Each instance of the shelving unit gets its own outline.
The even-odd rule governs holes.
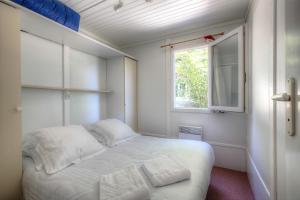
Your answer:
[[[55,87],[45,86],[29,85],[22,85],[22,88],[29,89],[41,89],[48,90],[63,91],[76,92],[80,92],[97,93],[112,93],[112,91],[110,90],[93,90],[89,89],[75,88],[67,88]]]
[[[9,0],[0,0],[0,1],[17,8],[21,10],[21,30],[42,38],[61,44],[64,44],[74,49],[76,49],[89,54],[104,58],[111,58],[117,56],[126,56],[130,58],[136,59],[122,51],[100,41],[90,37],[80,32],[77,32],[47,18],[43,16],[17,4]]]
[[[113,115],[117,109],[119,96],[122,95],[122,115],[125,122],[125,115],[131,109],[134,113],[134,119],[130,121],[127,115],[126,122],[132,124],[136,127],[137,117],[136,107],[130,106],[129,102],[125,108],[125,96],[119,88],[125,90],[124,86],[129,82],[136,83],[136,75],[132,73],[133,80],[128,80],[127,83],[122,82],[116,90],[114,81],[120,81],[113,77],[108,80],[107,71],[114,70],[116,66],[109,66],[107,63],[117,58],[124,60],[128,58],[132,59],[136,68],[136,59],[132,56],[106,43],[91,37],[81,32],[74,31],[43,16],[17,4],[9,0],[0,0],[6,4],[16,8],[21,13],[21,20],[19,28],[23,46],[23,53],[28,52],[22,58],[28,58],[21,61],[23,71],[22,77],[22,105],[24,109],[22,113],[23,125],[22,131],[25,133],[44,127],[74,124],[88,124],[104,118],[111,117],[120,118],[120,115]],[[94,79],[87,79],[78,75],[86,68],[98,74]],[[91,61],[95,65],[91,65],[84,59],[74,61],[73,59],[81,57],[86,58]],[[45,104],[49,110],[47,117],[43,117]],[[123,65],[120,76],[125,78],[125,65]],[[136,94],[132,94],[132,99],[136,99]],[[114,106],[110,100],[116,99]],[[131,98],[129,92],[127,92],[127,98]],[[131,92],[136,90],[135,85]],[[95,70],[94,66],[100,67]],[[97,58],[100,63],[96,63]],[[136,69],[132,71],[136,74]],[[110,80],[112,85],[108,84]],[[37,59],[33,56],[38,56]]]
[[[80,32],[77,32],[62,25],[43,16],[17,4],[9,0],[0,0],[0,2],[7,4],[19,9],[21,12],[21,31],[29,33],[36,36],[59,44],[66,45],[74,49],[96,56],[106,59],[109,59],[118,56],[125,56],[130,58],[135,59],[135,58],[105,43],[90,37]],[[59,91],[80,92],[95,93],[99,93],[108,94],[113,92],[110,90],[96,90],[80,88],[69,88],[46,86],[34,85],[30,85],[24,84],[21,88],[34,89],[52,90]]]

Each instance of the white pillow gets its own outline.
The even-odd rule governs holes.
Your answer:
[[[115,119],[107,119],[95,123],[91,125],[90,130],[91,128],[91,133],[95,136],[98,141],[110,147],[112,147],[116,145],[133,137],[137,136],[137,134],[126,124],[119,120]]]
[[[47,128],[39,130],[36,136],[38,141],[35,149],[37,153],[40,157],[43,163],[44,168],[47,174],[52,174],[57,172],[72,164],[80,162],[80,160],[86,159],[105,150],[104,146],[100,144],[81,126],[69,126],[65,127],[55,127]]]
[[[38,132],[30,132],[32,133],[27,133],[23,138],[22,146],[23,148],[23,156],[31,157],[34,162],[35,167],[37,171],[39,171],[43,168],[43,164],[41,159],[39,155],[36,151],[35,148],[38,142],[36,136]]]

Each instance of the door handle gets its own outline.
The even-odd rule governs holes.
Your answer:
[[[295,94],[296,94],[295,87],[295,79],[293,78],[289,78],[288,81],[288,92],[286,93],[277,94],[272,96],[272,100],[277,101],[284,101],[288,103],[286,112],[287,114],[287,131],[290,136],[296,135],[295,134]]]
[[[22,112],[22,110],[23,110],[21,106],[17,106],[16,108],[15,106],[15,110],[14,108],[15,112],[19,112],[17,113]]]
[[[290,101],[291,100],[291,96],[289,94],[285,93],[280,93],[282,94],[277,94],[272,96],[272,100],[277,101]]]

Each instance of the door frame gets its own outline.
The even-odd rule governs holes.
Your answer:
[[[286,137],[291,137],[286,135],[287,134],[286,111],[286,103],[279,103],[276,107],[277,113],[281,115],[275,115],[275,128],[274,155],[275,153],[274,160],[275,171],[274,174],[274,191],[275,189],[274,200],[279,199],[278,200],[286,198],[288,194],[286,187],[286,173],[285,162],[281,162],[285,160],[284,150],[287,148],[286,141]],[[276,77],[275,81],[276,93],[282,93],[287,91],[287,67],[286,52],[287,48],[286,44],[287,40],[286,35],[286,4],[287,0],[274,0],[276,5],[275,9],[276,13],[275,17],[276,25],[276,52],[275,56],[276,62]],[[276,123],[283,121],[285,123]],[[281,134],[284,132],[286,134]]]
[[[271,127],[271,135],[272,141],[270,147],[271,145],[271,161],[270,165],[271,169],[270,184],[271,182],[270,191],[270,199],[273,200],[277,200],[277,120],[276,116],[277,116],[276,102],[269,99],[273,102],[270,103]],[[278,32],[277,25],[278,21],[277,20],[277,0],[273,0],[273,53],[272,80],[272,87],[270,91],[274,96],[277,92],[277,74],[278,68],[277,70],[278,65],[277,60],[277,30]]]
[[[286,103],[278,103],[274,102],[273,127],[274,131],[273,138],[273,165],[271,199],[276,200],[284,199],[286,197],[285,180],[285,163],[280,162],[285,159],[284,152],[285,146],[285,139],[287,133],[286,120]],[[286,8],[286,0],[274,0],[274,73],[273,77],[274,81],[274,85],[273,94],[277,94],[282,93],[287,91],[286,72]],[[285,122],[283,123],[276,123],[278,122]],[[285,134],[281,135],[283,131]]]

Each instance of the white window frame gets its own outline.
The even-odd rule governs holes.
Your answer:
[[[187,45],[177,45],[172,48],[171,53],[171,85],[172,89],[171,96],[171,108],[173,112],[186,112],[205,113],[210,113],[210,109],[208,107],[206,108],[191,108],[193,107],[181,108],[175,107],[176,87],[176,69],[175,71],[176,64],[175,53],[179,51],[182,51],[190,49],[201,48],[208,48],[208,86],[209,84],[209,57],[210,59],[209,50],[209,46],[206,44],[199,44],[199,42],[192,42],[194,43],[190,43]],[[209,99],[209,92],[208,94],[208,101]],[[209,91],[209,87],[208,90]]]
[[[210,110],[225,111],[240,112],[244,112],[245,108],[244,107],[244,94],[245,82],[244,55],[244,28],[245,27],[241,26],[236,29],[226,34],[220,38],[209,44],[209,74],[208,95],[209,93],[208,102],[208,107]],[[238,82],[239,86],[238,93],[238,106],[234,107],[224,106],[213,106],[212,103],[213,94],[212,92],[213,80],[212,75],[213,77],[213,69],[212,62],[213,58],[212,51],[212,46],[213,46],[233,36],[234,35],[238,35],[238,70],[239,68],[238,75]]]

